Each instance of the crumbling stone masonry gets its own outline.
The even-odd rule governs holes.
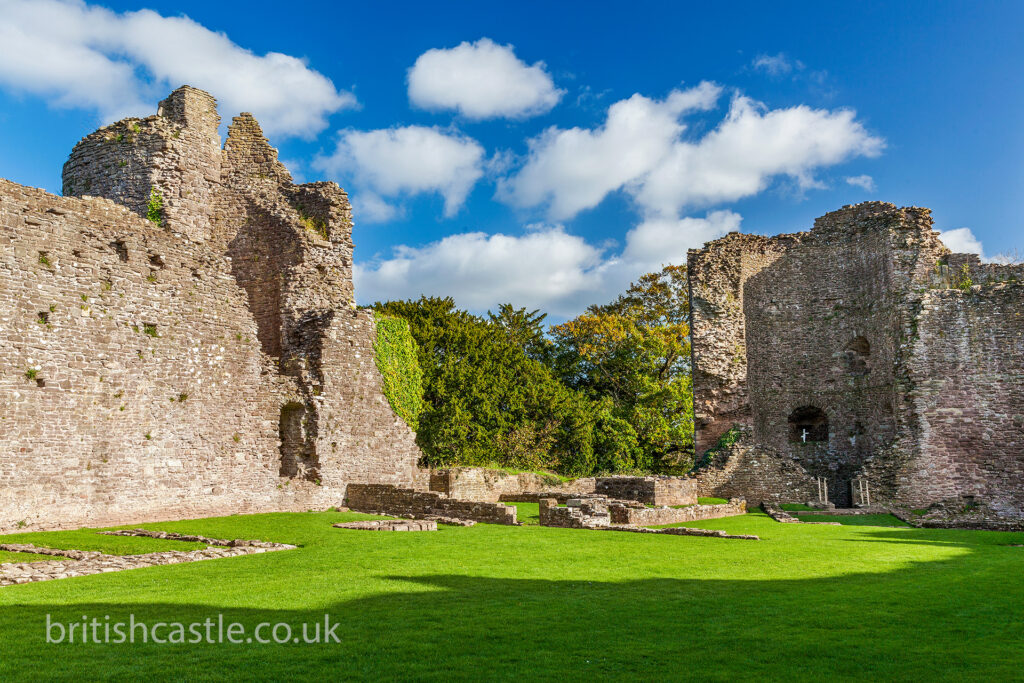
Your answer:
[[[564,495],[571,495],[593,493],[596,485],[594,478],[582,478],[563,482],[557,476],[540,474],[529,472],[511,473],[500,470],[475,467],[456,467],[431,470],[429,481],[429,490],[440,493],[448,497],[461,500],[485,502],[512,501],[518,502],[524,497],[542,491],[557,491]]]
[[[444,522],[451,520],[469,520],[477,522],[510,525],[517,525],[517,508],[498,503],[459,500],[447,498],[438,493],[421,491],[384,484],[351,484],[348,488],[347,505],[353,511],[384,514],[417,519],[432,519]]]
[[[982,264],[976,255],[951,254],[933,230],[929,209],[871,202],[843,208],[819,218],[810,232],[768,237],[733,233],[689,253],[696,428],[699,453],[711,448],[727,430],[737,425],[743,434],[738,442],[716,454],[696,472],[701,495],[743,496],[752,503],[817,500],[818,481],[827,480],[828,499],[842,507],[853,503],[853,482],[858,479],[857,498],[870,496],[872,503],[969,512],[972,525],[1019,526],[1024,520],[1024,276],[1024,267]]]
[[[76,145],[63,171],[64,197],[0,180],[0,469],[0,528],[109,524],[271,510],[299,510],[340,504],[350,482],[388,483],[427,488],[413,433],[394,413],[383,395],[374,357],[375,324],[371,312],[353,310],[351,210],[346,193],[333,183],[295,184],[250,114],[235,117],[220,147],[215,100],[207,93],[185,86],[161,102],[157,116],[122,121],[93,132]]]

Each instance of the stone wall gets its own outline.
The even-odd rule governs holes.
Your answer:
[[[1020,516],[1024,506],[1024,355],[1024,283],[1009,283],[974,287],[967,292],[956,289],[930,291],[923,301],[907,371],[915,387],[911,397],[916,426],[917,455],[900,473],[895,484],[899,500],[917,509],[935,502],[961,499],[965,511],[980,502],[995,516]]]
[[[517,525],[516,508],[498,503],[491,503],[450,499],[433,492],[418,491],[389,485],[369,484],[349,484],[346,503],[350,509],[361,512],[385,514],[408,517],[435,517],[464,519],[478,522],[509,525]]]
[[[1021,411],[1024,352],[1021,347],[1019,266],[995,266],[964,255],[951,255],[935,234],[928,209],[871,202],[841,209],[818,219],[812,232],[768,238],[731,235],[691,254],[691,289],[694,300],[694,387],[702,449],[713,445],[711,439],[735,424],[744,429],[742,441],[695,472],[702,495],[743,496],[749,500],[786,502],[816,499],[816,478],[827,479],[829,499],[842,507],[852,504],[851,483],[858,478],[869,487],[873,500],[920,505],[966,496],[984,497],[986,504],[1009,515],[1022,515],[1020,462],[1024,461],[1024,440],[1014,416]],[[755,268],[740,268],[749,253],[757,255]],[[733,366],[727,362],[728,343],[736,348]]]
[[[735,498],[724,504],[704,505],[698,504],[681,507],[636,507],[613,503],[608,506],[611,524],[649,526],[680,523],[746,514],[746,501]]]
[[[610,524],[610,516],[607,499],[580,499],[570,500],[566,506],[560,506],[555,498],[544,498],[539,500],[539,522],[541,526],[565,528],[607,528]]]
[[[637,501],[651,505],[665,506],[680,505],[693,505],[697,503],[697,490],[696,483],[693,479],[682,477],[658,476],[637,477],[619,476],[597,478],[595,492],[613,499]]]
[[[461,500],[488,502],[509,501],[521,501],[533,496],[530,502],[535,502],[538,492],[567,496],[591,493],[595,491],[595,478],[585,478],[563,481],[557,476],[529,472],[511,473],[502,470],[472,467],[459,467],[431,470],[428,489]]]
[[[736,424],[749,424],[751,417],[747,386],[747,352],[744,307],[745,285],[748,279],[775,261],[800,240],[799,235],[784,235],[774,238],[730,232],[726,237],[707,244],[702,250],[689,250],[687,261],[690,299],[695,423],[695,446],[698,454],[713,446],[720,436]]]
[[[32,528],[158,520],[253,511],[304,509],[340,504],[350,481],[427,486],[412,431],[390,410],[373,357],[374,324],[372,313],[353,311],[351,215],[346,194],[332,182],[295,185],[250,115],[235,118],[224,152],[216,141],[217,115],[212,97],[187,86],[163,101],[159,116],[122,121],[86,137],[74,150],[64,172],[65,198],[0,180],[0,314],[0,530],[24,523]],[[164,198],[164,215],[159,224],[145,220],[152,187]]]

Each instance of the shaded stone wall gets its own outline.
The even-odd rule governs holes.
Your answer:
[[[687,259],[690,298],[695,422],[695,449],[699,453],[714,445],[718,438],[734,425],[749,424],[751,417],[747,385],[747,349],[744,310],[745,282],[772,263],[799,241],[799,236],[782,236],[771,238],[730,232],[726,237],[708,244],[702,250],[690,250]]]
[[[233,121],[224,151],[219,148],[215,102],[208,94],[185,86],[162,102],[158,116],[121,121],[82,139],[64,168],[65,199],[5,181],[0,186],[0,279],[6,295],[0,303],[0,529],[22,522],[35,526],[114,523],[247,511],[297,509],[340,504],[351,481],[380,482],[426,487],[413,434],[387,404],[373,357],[375,326],[371,313],[353,311],[351,213],[346,193],[332,183],[294,184],[252,117],[243,114]],[[144,219],[152,187],[164,198],[164,212],[159,225]]]
[[[1019,516],[1024,508],[1024,339],[1024,284],[1011,283],[986,287],[976,286],[971,291],[939,290],[928,292],[921,309],[909,370],[915,388],[910,400],[918,423],[918,457],[910,462],[897,481],[897,496],[913,507],[924,507],[933,502],[961,498],[967,503],[984,503],[994,515]]]

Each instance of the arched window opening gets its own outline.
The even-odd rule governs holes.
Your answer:
[[[828,418],[824,411],[814,406],[805,406],[795,409],[788,418],[790,429],[790,442],[799,443],[810,443],[827,442],[829,438]]]
[[[869,341],[864,336],[856,336],[845,349],[844,354],[847,370],[849,374],[856,376],[862,376],[870,373],[869,361],[871,350]]]

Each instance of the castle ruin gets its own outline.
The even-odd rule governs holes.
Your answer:
[[[843,507],[881,503],[919,510],[941,510],[949,524],[1013,528],[1024,520],[1024,266],[983,264],[977,255],[953,254],[939,240],[928,209],[872,202],[846,207],[817,219],[811,232],[766,237],[734,233],[689,253],[697,453],[712,450],[696,473],[703,495],[740,496],[753,503],[827,500]]]
[[[416,467],[420,455],[412,432],[387,403],[374,359],[375,323],[372,312],[355,309],[352,279],[352,218],[347,194],[334,183],[295,184],[249,113],[234,118],[221,148],[215,99],[186,85],[160,103],[157,116],[119,121],[87,136],[76,145],[63,169],[63,198],[0,179],[0,493],[0,528],[110,524],[273,510],[303,510],[342,504],[348,483],[385,483],[426,488],[428,476]]]

